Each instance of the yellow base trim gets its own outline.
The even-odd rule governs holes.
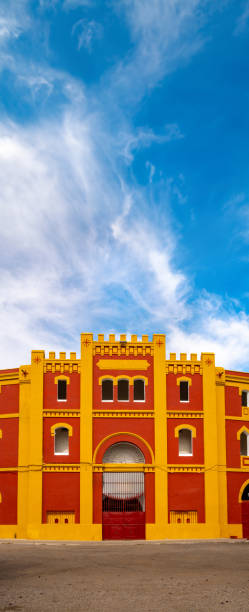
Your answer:
[[[0,414],[0,419],[3,418],[1,419],[10,418],[19,418],[19,413],[6,413],[8,414],[4,413],[6,414]]]
[[[182,523],[180,524],[160,524],[162,525],[150,524],[146,524],[146,540],[177,539],[208,539],[231,538],[233,537],[242,538],[242,525],[225,525],[222,527],[218,524],[209,525],[205,524],[190,524]]]
[[[47,524],[31,524],[26,527],[21,528],[15,525],[5,525],[0,526],[0,538],[44,540],[67,540],[90,541],[97,541],[102,540],[102,525],[97,524],[91,525],[70,523],[66,525],[60,524],[55,525]]]

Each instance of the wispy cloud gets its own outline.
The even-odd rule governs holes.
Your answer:
[[[94,40],[101,38],[102,34],[102,28],[100,24],[93,20],[79,19],[74,25],[72,29],[72,34],[76,36],[78,43],[78,51],[84,46],[90,53]]]
[[[121,96],[126,92],[126,102],[135,102],[141,99],[146,91],[151,89],[167,74],[176,68],[179,64],[190,60],[193,55],[197,53],[205,42],[205,38],[202,32],[202,27],[205,16],[205,11],[210,3],[209,1],[204,3],[199,0],[173,0],[169,3],[162,0],[124,0],[119,4],[113,0],[112,4],[115,10],[122,12],[127,22],[133,44],[133,51],[126,56],[114,70],[117,93]]]
[[[245,3],[244,8],[242,14],[238,17],[235,28],[234,33],[235,35],[239,35],[244,32],[248,25],[249,21],[249,1],[247,0]]]
[[[130,132],[120,132],[119,137],[119,145],[121,149],[121,153],[128,164],[134,160],[134,154],[137,150],[146,148],[153,144],[161,144],[184,138],[184,136],[177,124],[167,124],[161,133],[156,133],[150,128],[138,128],[129,133]]]
[[[2,3],[0,6],[0,44],[3,48],[7,43],[13,39],[17,39],[30,25],[31,20],[28,11],[28,0],[21,0],[17,3],[13,0],[9,0],[8,3]]]

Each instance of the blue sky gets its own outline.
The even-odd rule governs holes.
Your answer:
[[[249,370],[249,249],[249,0],[225,0],[72,0],[0,0],[0,69],[1,299],[0,321],[1,367],[11,367],[28,362],[31,349],[79,351],[79,336],[81,331],[150,334],[163,331],[167,336],[167,353],[215,351],[217,365]]]

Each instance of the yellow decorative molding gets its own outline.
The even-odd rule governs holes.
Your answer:
[[[222,471],[232,472],[236,473],[249,472],[249,466],[244,468],[227,468],[224,466],[217,466],[222,468]]]
[[[115,432],[107,436],[100,441],[95,450],[93,458],[93,463],[96,463],[96,457],[99,450],[102,445],[108,440],[110,440],[115,437],[122,436],[129,436],[139,440],[143,442],[144,444],[148,449],[150,453],[152,461],[153,464],[154,462],[154,454],[152,449],[148,442],[143,438],[137,434],[136,434],[132,432],[122,431],[118,431],[120,432]]]
[[[180,382],[188,382],[190,387],[192,384],[192,379],[186,376],[182,376],[178,378],[177,379],[177,386],[180,386]]]
[[[202,411],[195,412],[193,411],[188,411],[184,410],[184,412],[180,411],[173,411],[169,410],[168,412],[167,410],[166,417],[169,418],[193,418],[193,419],[196,418],[198,419],[203,418],[204,414]]]
[[[79,418],[80,416],[80,411],[78,410],[67,410],[69,409],[61,410],[49,410],[45,409],[47,410],[43,410],[43,417],[53,418],[56,417],[56,418],[59,417],[73,418],[75,417]]]
[[[2,430],[0,428],[0,439],[2,439],[3,435],[2,434]]]
[[[2,495],[0,491],[0,503],[2,503]]]
[[[181,374],[184,376],[189,374],[194,375],[194,374],[198,374],[202,375],[203,373],[203,369],[201,366],[200,361],[195,363],[191,361],[179,361],[171,360],[165,362],[165,373],[167,374],[171,373],[176,374]]]
[[[136,463],[132,464],[131,463],[127,464],[105,463],[107,464],[93,464],[93,472],[106,472],[104,471],[111,472],[154,472],[156,467],[150,464],[140,464]]]
[[[5,414],[0,414],[0,419],[15,418],[19,418],[19,413],[3,413]]]
[[[0,381],[1,385],[7,385],[14,384],[18,384],[19,380],[19,371],[15,371],[17,372],[8,372],[10,373],[5,372],[1,372],[0,375]]]
[[[43,467],[43,472],[80,472],[80,464],[45,464]]]
[[[243,470],[243,468],[247,470],[248,472],[249,466],[249,456],[243,455],[240,456],[241,463],[241,467]]]
[[[100,359],[97,363],[97,367],[101,370],[146,370],[150,367],[150,363],[146,360],[140,359],[136,360],[136,359],[132,360],[126,359],[128,360],[122,359]]]
[[[225,416],[225,420],[238,421],[242,422],[240,421],[249,420],[243,416],[237,417],[239,416]]]
[[[93,410],[93,417],[121,418],[153,418],[154,416],[154,412],[152,411],[135,411],[131,410],[130,412],[121,410],[120,411],[116,410],[114,411],[108,410],[104,411],[100,410]]]
[[[196,438],[196,429],[195,427],[188,424],[182,423],[182,424],[175,427],[174,432],[175,437],[179,437],[179,433],[181,431],[179,430],[186,429],[192,432],[192,437],[195,438]]]
[[[60,428],[64,428],[68,429],[70,438],[73,434],[73,429],[71,425],[70,424],[63,422],[59,422],[61,423],[57,423],[52,426],[51,427],[51,436],[54,436],[55,434],[55,430]]]
[[[197,473],[204,472],[204,468],[205,469],[203,465],[191,465],[181,464],[178,464],[174,465],[168,465],[168,467],[167,469],[169,473],[178,472],[186,472]]]
[[[54,379],[54,383],[57,384],[59,380],[66,380],[67,384],[70,384],[70,378],[68,376],[61,374],[57,376]]]

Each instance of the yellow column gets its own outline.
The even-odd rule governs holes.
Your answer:
[[[29,424],[30,402],[30,393],[31,389],[30,382],[30,367],[25,365],[19,368],[19,429],[18,452],[18,508],[17,512],[18,534],[19,539],[27,537],[27,524],[28,508],[27,504],[28,500],[29,472],[28,463],[29,465]]]
[[[228,537],[227,524],[228,519],[227,516],[227,490],[226,467],[226,442],[225,419],[225,373],[223,369],[219,368],[217,371],[219,375],[216,381],[216,390],[217,412],[218,442],[218,466],[219,464],[218,472],[219,494],[219,517],[221,533],[221,537]]]
[[[153,334],[154,360],[154,404],[155,444],[155,531],[154,538],[165,537],[166,529],[168,522],[168,506],[167,483],[167,442],[166,397],[165,351],[165,336],[161,334]]]
[[[93,334],[84,332],[81,336],[81,380],[80,403],[80,494],[80,523],[85,526],[87,535],[87,526],[90,540],[91,538],[91,532],[89,529],[93,522],[93,493],[92,470],[92,417],[93,373]],[[84,529],[82,535],[84,539]]]
[[[219,489],[218,466],[219,461],[218,456],[217,416],[216,399],[216,384],[215,361],[215,355],[212,353],[202,353],[201,358],[203,370],[203,399],[204,421],[204,452],[205,474],[205,519],[208,530],[208,537],[220,537],[219,516]]]
[[[28,537],[33,538],[39,537],[39,530],[42,520],[42,474],[43,452],[43,387],[44,351],[32,351],[31,356],[31,378],[30,399],[29,422],[29,479],[27,503],[27,523],[28,521],[27,533]]]

